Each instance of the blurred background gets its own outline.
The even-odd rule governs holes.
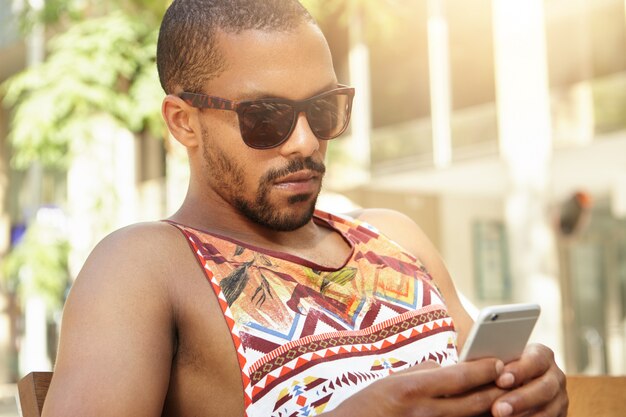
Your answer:
[[[340,81],[358,88],[351,131],[329,147],[328,174],[320,206],[338,212],[357,207],[387,207],[402,211],[418,222],[442,254],[459,290],[474,307],[514,302],[538,302],[544,311],[532,338],[553,348],[567,373],[626,374],[626,0],[305,0],[328,37]],[[13,390],[13,382],[29,371],[52,368],[62,307],[68,289],[92,247],[108,232],[132,222],[165,218],[177,208],[185,194],[188,175],[184,151],[169,137],[159,114],[162,97],[155,68],[155,47],[159,21],[169,2],[165,0],[0,0],[0,265],[0,396]]]

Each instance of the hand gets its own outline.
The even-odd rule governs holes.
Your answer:
[[[506,365],[503,372],[496,381],[497,386],[503,389],[510,390],[496,401],[493,405],[492,412],[495,417],[524,416],[563,417],[567,416],[568,399],[565,387],[566,381],[564,373],[559,369],[554,360],[554,354],[550,349],[542,345],[534,344],[527,347],[520,359]]]
[[[489,411],[495,400],[506,392],[494,385],[504,368],[502,361],[491,358],[442,367],[433,362],[426,362],[377,381],[345,401],[334,411],[333,416],[356,416],[365,417],[384,416],[425,417],[432,416],[465,417],[480,415]]]

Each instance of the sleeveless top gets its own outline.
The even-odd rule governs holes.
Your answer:
[[[350,256],[339,269],[331,269],[288,254],[257,248],[238,241],[171,222],[185,235],[216,295],[231,333],[241,370],[246,417],[279,417],[314,416],[337,407],[342,401],[378,379],[427,360],[433,360],[443,365],[457,363],[456,333],[442,297],[427,271],[417,259],[364,223],[316,210],[314,219],[317,223],[335,230],[352,248]]]

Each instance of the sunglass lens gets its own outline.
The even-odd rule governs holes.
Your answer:
[[[349,121],[350,111],[350,97],[345,94],[334,94],[328,96],[322,97],[312,102],[307,111],[307,117],[310,127],[316,136],[321,139],[331,139],[335,138],[344,132]]]
[[[289,136],[293,127],[294,113],[293,109],[290,105],[282,103],[263,102],[251,104],[244,109],[240,115],[240,126],[243,139],[246,144],[251,147],[261,149],[270,148],[276,146]]]

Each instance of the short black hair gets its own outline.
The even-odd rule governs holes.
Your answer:
[[[286,31],[295,28],[304,22],[315,23],[314,19],[304,7],[296,0],[174,0],[165,13],[160,29],[157,48],[157,66],[161,85],[167,94],[171,94],[182,88],[186,91],[200,93],[207,82],[216,77],[225,69],[223,59],[217,47],[216,34],[220,31],[227,33],[237,33],[249,29]]]

